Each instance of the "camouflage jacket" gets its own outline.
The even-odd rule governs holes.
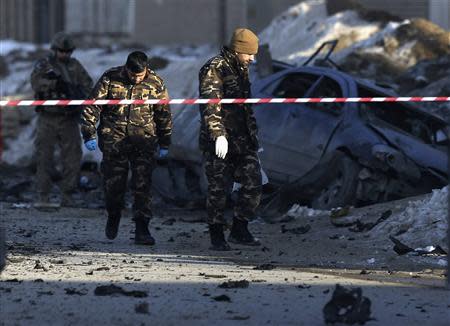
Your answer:
[[[172,124],[172,118],[169,105],[138,105],[114,105],[102,106],[92,105],[85,108],[82,115],[82,123],[81,130],[85,141],[96,138],[96,125],[99,120],[98,130],[99,146],[103,152],[108,151],[120,150],[116,145],[122,141],[136,143],[141,150],[154,151],[158,143],[161,148],[168,148],[171,142]],[[124,66],[119,66],[106,71],[96,84],[90,96],[93,99],[135,99],[139,100],[156,99],[169,99],[166,87],[162,79],[154,72],[149,69],[145,78],[139,85],[130,83]]]
[[[71,57],[67,63],[57,61],[54,55],[49,56],[37,61],[34,66],[31,76],[31,84],[32,88],[35,93],[35,98],[43,100],[66,99],[85,99],[91,90],[93,82],[90,76],[78,60]],[[46,107],[38,107],[37,112],[42,111],[56,114],[79,113],[80,107],[70,106],[72,107],[63,107],[50,106]]]
[[[216,138],[223,135],[227,138],[229,146],[229,152],[234,153],[241,153],[247,150],[256,151],[259,147],[257,135],[258,131],[256,121],[250,104],[229,104],[225,105],[217,104],[209,104],[205,105],[200,105],[201,125],[199,144],[201,150],[206,151],[213,150]],[[223,98],[251,98],[251,86],[248,74],[248,69],[243,67],[239,62],[237,57],[228,48],[224,47],[219,55],[209,60],[201,69],[199,75],[199,88],[200,98],[208,99]]]

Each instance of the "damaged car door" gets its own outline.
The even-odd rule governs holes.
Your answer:
[[[361,103],[360,108],[362,117],[367,120],[368,126],[378,134],[385,142],[384,146],[379,145],[373,149],[373,156],[389,167],[388,175],[391,181],[395,181],[396,186],[386,190],[390,194],[391,199],[427,192],[431,189],[441,187],[447,183],[447,165],[448,159],[446,150],[448,145],[447,132],[448,127],[445,121],[409,103]],[[361,95],[371,97],[381,95],[360,85]]]
[[[260,142],[264,150],[260,155],[261,161],[271,183],[278,184],[288,183],[297,179],[313,168],[320,160],[334,132],[344,117],[344,103],[300,103],[272,104],[268,103],[255,107],[255,114],[259,127]],[[336,75],[326,75],[322,71],[311,68],[305,68],[301,70],[286,74],[276,75],[255,86],[256,97],[292,98],[313,97],[336,97],[351,96],[352,90],[351,83],[343,77]]]

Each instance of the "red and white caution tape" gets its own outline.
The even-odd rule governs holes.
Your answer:
[[[242,104],[246,103],[255,104],[265,104],[270,103],[274,104],[291,103],[332,103],[355,102],[443,102],[450,101],[450,97],[362,97],[364,98],[357,97],[355,98],[253,98],[245,99],[241,98],[235,99],[179,99],[161,100],[157,99],[143,100],[20,100],[0,101],[0,107],[35,106],[66,106],[71,105],[75,106],[98,105],[129,105],[133,104],[138,105],[148,104],[155,105],[159,104],[182,105],[207,104]]]

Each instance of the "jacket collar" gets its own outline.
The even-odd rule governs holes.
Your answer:
[[[234,70],[238,71],[240,74],[245,75],[247,70],[247,68],[243,67],[239,61],[239,60],[235,52],[228,48],[229,47],[224,46],[223,48],[222,46],[221,54]]]

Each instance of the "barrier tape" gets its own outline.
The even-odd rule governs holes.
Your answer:
[[[0,107],[36,106],[66,106],[70,105],[75,106],[98,105],[132,105],[130,104],[141,105],[147,104],[154,105],[164,105],[162,104],[179,105],[210,104],[265,104],[269,103],[273,104],[294,103],[343,103],[366,102],[443,102],[450,101],[450,97],[362,97],[354,98],[252,98],[246,99],[242,98],[232,99],[178,99],[162,100],[158,99],[140,100],[113,100],[109,99],[103,100],[20,100],[0,101]]]

